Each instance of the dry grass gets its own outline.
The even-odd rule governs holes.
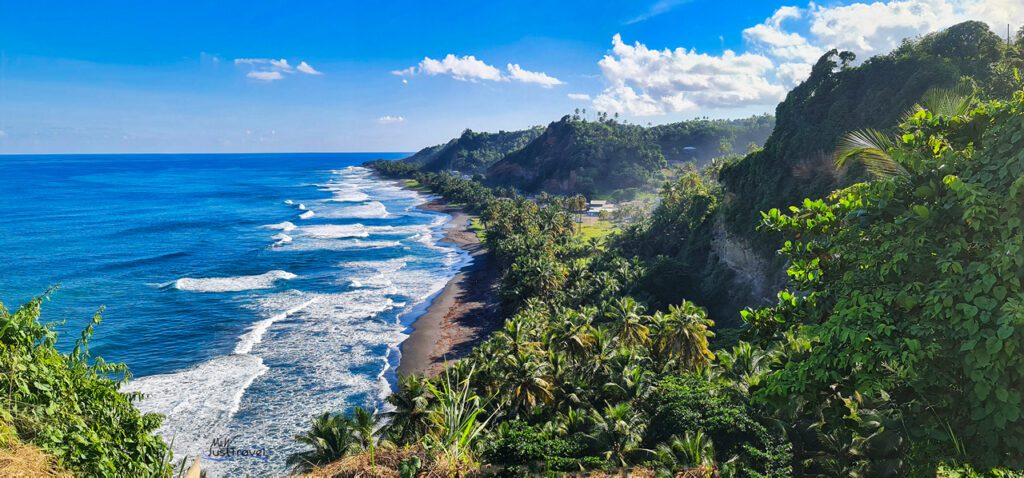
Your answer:
[[[0,477],[11,478],[72,478],[72,474],[59,468],[52,456],[33,446],[16,443],[12,443],[0,449]]]
[[[419,457],[422,464],[418,477],[425,478],[447,478],[453,476],[473,476],[477,475],[477,470],[464,467],[451,467],[446,464],[430,460],[421,446],[403,447],[404,448],[384,447],[376,450],[372,460],[368,452],[348,456],[325,466],[316,469],[302,476],[308,478],[399,478],[399,465],[414,456]]]

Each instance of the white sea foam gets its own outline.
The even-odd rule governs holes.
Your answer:
[[[255,345],[261,342],[264,335],[271,325],[276,322],[299,312],[313,304],[319,299],[316,296],[292,308],[271,316],[252,325],[248,331],[239,338],[239,342],[234,351],[235,354],[246,354],[250,353]]]
[[[338,225],[331,224],[319,225],[302,227],[301,232],[307,236],[322,239],[332,239],[356,237],[366,237],[370,234],[368,228],[361,224]]]
[[[135,405],[142,411],[162,414],[166,417],[158,432],[169,441],[173,440],[175,455],[180,456],[198,456],[209,447],[212,439],[225,435],[231,418],[238,409],[244,392],[257,378],[268,370],[259,356],[233,354],[215,358],[191,368],[174,373],[143,377],[133,380],[122,387],[123,392],[142,392],[145,398]]]
[[[308,208],[303,203],[299,203],[297,206],[297,209],[303,211],[307,210]]]
[[[290,280],[296,278],[296,275],[286,271],[274,270],[262,274],[245,276],[200,278],[181,278],[173,282],[173,287],[180,290],[195,292],[234,292],[259,289],[265,289],[273,287],[275,282],[279,280]]]
[[[294,201],[290,199],[286,199],[283,204],[290,205],[294,204]]]
[[[293,223],[289,221],[276,224],[265,225],[261,227],[265,228],[281,230],[286,232],[294,230],[297,226]]]
[[[384,204],[378,201],[372,201],[364,204],[335,208],[322,212],[321,217],[332,218],[358,218],[362,219],[375,218],[387,218],[389,214]]]
[[[333,192],[333,197],[325,201],[330,202],[362,202],[368,200],[369,196],[365,193],[357,190],[333,190],[330,188],[324,188],[327,190]]]
[[[294,239],[289,235],[282,233],[272,235],[272,239],[275,239],[275,242],[271,245],[274,247],[280,247],[287,244],[291,243]]]
[[[306,251],[316,250],[331,251],[337,251],[357,249],[375,249],[399,247],[404,247],[400,241],[373,240],[349,239],[320,239],[310,238],[303,240],[297,240],[276,249],[281,250]]]
[[[300,220],[301,219],[308,219],[314,216],[315,215],[314,211],[308,210],[299,215]]]

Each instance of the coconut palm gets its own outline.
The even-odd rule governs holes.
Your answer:
[[[674,435],[665,442],[658,445],[655,451],[658,462],[669,468],[672,473],[685,469],[698,468],[708,470],[708,476],[715,465],[715,455],[714,446],[710,438],[699,431],[692,433],[688,431],[681,435]]]
[[[775,359],[774,354],[759,348],[754,347],[749,343],[741,341],[729,350],[723,350],[718,353],[718,367],[734,386],[745,393],[752,387],[760,383],[761,379],[769,370],[771,364]]]
[[[417,375],[400,375],[398,381],[398,388],[386,399],[395,409],[382,414],[388,421],[386,428],[389,438],[395,442],[401,444],[409,443],[424,435],[428,430],[429,420],[430,393],[425,379]]]
[[[708,364],[715,355],[709,350],[708,337],[715,335],[709,329],[715,323],[708,319],[704,310],[690,302],[685,301],[678,305],[669,306],[669,313],[653,318],[656,328],[653,343],[657,355],[674,364],[678,368],[691,370]]]
[[[608,317],[616,322],[618,327],[617,334],[618,339],[623,345],[630,346],[643,346],[647,344],[649,339],[650,329],[645,325],[646,319],[643,315],[645,309],[631,297],[624,297],[613,302],[609,312],[607,313]]]
[[[535,359],[533,355],[515,354],[506,357],[504,383],[509,391],[513,410],[518,411],[526,410],[543,403],[549,403],[553,400],[552,387],[546,363]]]
[[[312,447],[312,449],[290,455],[287,460],[287,464],[293,466],[296,471],[308,471],[314,467],[329,463],[361,449],[358,433],[354,430],[352,420],[342,415],[329,413],[324,413],[314,419],[311,429],[295,437],[298,442]]]
[[[599,449],[605,450],[605,459],[615,461],[624,467],[628,464],[629,458],[638,452],[642,451],[639,446],[646,428],[646,423],[639,414],[635,412],[628,403],[623,402],[615,405],[607,405],[603,411],[592,410],[591,417],[594,424],[593,432],[589,436],[595,443]]]

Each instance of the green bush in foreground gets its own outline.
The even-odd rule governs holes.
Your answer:
[[[778,307],[745,314],[762,333],[808,341],[807,351],[788,355],[783,367],[769,375],[758,397],[774,404],[805,404],[804,414],[819,417],[828,464],[841,463],[846,470],[871,470],[888,459],[898,460],[915,476],[933,476],[940,463],[967,463],[981,470],[996,467],[1024,468],[1024,354],[1024,142],[1024,91],[1012,101],[987,103],[970,111],[958,107],[946,116],[921,108],[903,124],[901,134],[882,147],[859,151],[883,177],[833,194],[828,200],[808,201],[784,214],[775,209],[765,215],[765,225],[793,237],[782,250],[791,260],[789,290],[781,293]]]
[[[130,377],[124,364],[108,364],[98,357],[90,362],[88,341],[93,329],[102,320],[97,313],[69,355],[55,350],[56,335],[51,326],[38,322],[43,296],[24,305],[12,314],[0,303],[0,422],[12,424],[22,441],[36,445],[56,457],[61,466],[82,476],[97,477],[129,476],[134,477],[170,476],[169,447],[154,433],[162,418],[154,414],[142,414],[131,404],[140,398],[140,393],[122,394],[118,388]]]

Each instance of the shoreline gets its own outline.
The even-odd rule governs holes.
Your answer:
[[[479,240],[475,232],[468,229],[471,216],[460,208],[450,206],[442,200],[435,200],[416,206],[420,210],[449,214],[453,218],[444,225],[445,234],[441,242],[456,246],[471,255],[472,262],[460,270],[433,299],[424,313],[411,324],[412,332],[399,346],[400,358],[396,373],[401,375],[416,374],[435,377],[444,369],[446,362],[457,360],[470,352],[472,348],[490,336],[491,332],[500,326],[498,311],[497,286],[500,275],[493,265],[487,249]]]

